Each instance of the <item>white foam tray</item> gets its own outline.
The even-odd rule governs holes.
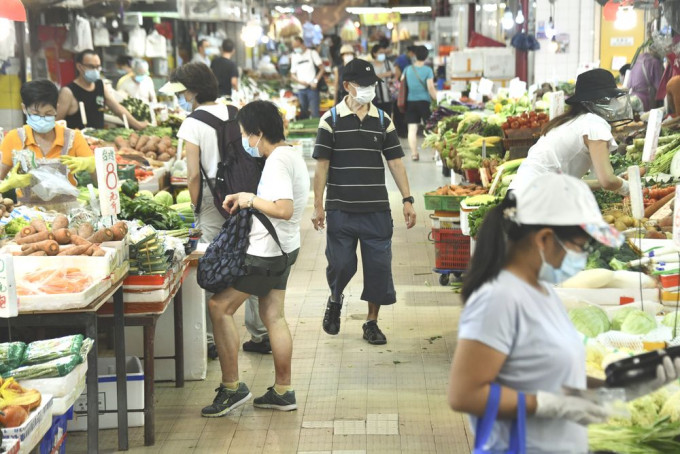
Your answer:
[[[102,247],[105,252],[105,256],[100,257],[84,256],[14,256],[13,260],[15,272],[15,276],[41,268],[79,268],[84,271],[86,271],[95,279],[105,279],[110,275],[114,267],[114,261],[116,254],[116,250],[108,247]],[[8,245],[3,248],[0,251],[6,253],[21,252],[21,245]],[[61,246],[61,250],[71,246]]]
[[[52,414],[53,416],[57,416],[65,414],[75,403],[79,396],[85,391],[86,387],[86,380],[84,376],[77,385],[76,387],[70,388],[70,392],[65,396],[52,399],[54,400]]]
[[[585,301],[594,304],[604,306],[615,306],[620,305],[620,297],[632,298],[639,302],[641,293],[639,288],[623,289],[612,289],[608,288],[592,289],[581,289],[554,287],[558,296],[564,299],[575,299]],[[657,303],[661,300],[658,289],[643,289],[642,294],[644,301]]]
[[[68,374],[62,377],[50,378],[43,378],[24,380],[18,380],[21,386],[28,389],[36,389],[42,393],[52,395],[54,399],[64,397],[77,386],[80,381],[84,380],[88,368],[87,359],[84,362],[78,365]]]
[[[21,426],[14,428],[5,428],[1,429],[4,437],[17,439],[21,441],[22,449],[26,446],[29,452],[31,448],[30,442],[37,432],[40,432],[41,425],[46,419],[48,422],[47,427],[38,439],[39,442],[52,424],[52,415],[53,399],[51,395],[47,394],[43,394],[41,404],[38,408],[32,411],[28,418]]]
[[[93,301],[111,287],[111,279],[106,279],[99,281],[95,280],[93,284],[82,292],[72,294],[34,295],[22,296],[18,298],[20,312],[61,310],[76,309],[88,306]]]

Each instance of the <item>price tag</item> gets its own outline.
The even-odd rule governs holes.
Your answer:
[[[479,170],[481,182],[483,187],[486,188],[489,186],[489,178],[488,169],[485,167],[481,167]]]
[[[118,189],[118,185],[117,164],[115,158],[115,150],[111,147],[95,148],[95,157],[101,212],[101,216],[114,216],[120,212],[120,201]]]
[[[176,158],[178,159],[182,159],[183,151],[184,140],[180,138],[178,141],[176,154]]]
[[[628,176],[631,206],[633,218],[640,220],[644,218],[644,209],[639,166],[630,166],[628,169]]]
[[[518,78],[515,78],[510,81],[509,86],[509,98],[519,98],[525,95],[527,91],[527,86],[526,82],[522,81]]]
[[[150,105],[150,109],[151,125],[153,126],[157,126],[157,122],[155,110],[153,105]]]
[[[18,301],[16,292],[16,288],[14,276],[13,262],[13,258],[11,254],[0,254],[0,318],[5,318],[16,317],[18,314]]]
[[[127,115],[123,115],[123,121],[125,129],[130,129],[129,124],[127,117]]]
[[[85,110],[85,106],[83,102],[81,100],[79,103],[79,107],[81,118],[82,123],[86,126],[88,124],[87,121],[87,115]]]
[[[663,121],[663,109],[660,108],[650,110],[649,115],[648,123],[646,131],[645,140],[642,157],[642,162],[650,162],[654,160],[658,144],[658,139],[660,134],[662,119]]]
[[[550,120],[558,116],[563,114],[565,109],[565,99],[563,91],[559,91],[555,92],[551,92],[549,95],[550,103],[549,112],[549,116]]]
[[[482,77],[479,83],[478,92],[483,95],[491,96],[493,93],[493,87],[494,83],[490,80]]]
[[[676,185],[674,204],[673,225],[673,241],[676,247],[680,247],[680,207],[679,203],[680,199],[680,185]]]

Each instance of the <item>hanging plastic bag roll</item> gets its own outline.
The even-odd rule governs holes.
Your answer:
[[[32,193],[44,201],[49,201],[60,195],[72,196],[77,199],[79,192],[69,181],[66,177],[57,170],[48,166],[43,166],[28,171],[39,182],[31,187]]]

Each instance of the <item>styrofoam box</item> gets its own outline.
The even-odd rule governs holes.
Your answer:
[[[165,168],[155,168],[153,171],[153,177],[146,181],[139,183],[139,190],[148,190],[155,194],[157,192],[161,190],[164,183],[163,182],[165,176],[167,172]]]
[[[28,419],[20,426],[13,428],[5,428],[1,429],[4,437],[18,439],[24,444],[29,445],[34,434],[40,430],[44,421],[48,420],[47,428],[39,436],[38,441],[45,434],[51,425],[52,419],[52,412],[53,400],[51,395],[47,394],[43,394],[41,403],[39,407],[31,412]]]
[[[484,76],[487,78],[491,78],[508,79],[514,77],[515,73],[515,56],[512,48],[502,48],[494,49],[484,49]]]
[[[105,255],[101,257],[83,256],[14,256],[13,258],[15,273],[30,270],[32,271],[41,268],[64,268],[68,267],[77,268],[87,272],[96,280],[107,278],[112,272],[116,250],[106,247],[101,247],[105,251]],[[17,245],[8,245],[1,249],[0,252],[8,253],[21,252],[21,246]],[[69,246],[61,246],[60,249],[62,250]]]
[[[117,388],[115,370],[115,357],[98,358],[99,409],[102,411],[117,410]],[[138,357],[126,357],[127,394],[128,410],[141,410],[144,406],[144,375],[141,362]],[[68,431],[87,431],[87,414],[78,414],[68,422]],[[112,413],[99,414],[99,429],[117,428],[117,413]],[[142,412],[128,412],[128,426],[133,427],[144,426],[144,416]],[[80,412],[86,412],[88,407],[87,396],[87,389],[75,400],[74,410]]]
[[[87,371],[87,361],[84,361],[73,369],[70,373],[62,377],[50,378],[41,378],[26,380],[17,380],[23,387],[29,389],[36,389],[44,394],[50,394],[55,398],[64,397],[77,386],[78,383],[84,379]]]
[[[458,77],[470,76],[475,77],[481,76],[484,70],[484,61],[483,54],[477,52],[455,51],[450,54],[449,62],[452,74]]]
[[[76,401],[83,392],[86,392],[86,380],[84,376],[77,385],[69,390],[68,394],[62,397],[53,398],[53,410],[52,412],[53,416],[59,416],[64,414],[74,405]]]
[[[115,252],[112,261],[112,267],[117,268],[121,267],[125,262],[129,261],[129,240],[127,235],[123,240],[119,241],[115,241],[105,242],[101,243],[101,247],[114,249]]]
[[[183,298],[184,358],[184,379],[189,380],[205,380],[207,372],[206,316],[205,303],[205,292],[197,285],[196,266],[190,266],[188,272],[181,289]],[[166,310],[158,319],[155,332],[155,356],[174,356],[174,301],[170,301]],[[125,327],[126,353],[133,355],[143,356],[143,329],[139,327]],[[154,359],[154,374],[155,380],[175,380],[175,364],[173,359]]]
[[[7,454],[19,454],[20,444],[19,440],[15,439],[4,439],[0,445],[4,451],[1,451]]]
[[[639,301],[641,293],[639,288],[623,289],[612,289],[608,288],[592,289],[579,289],[555,287],[557,295],[562,298],[583,300],[597,305],[606,306],[621,305],[621,298],[632,298]],[[642,294],[644,301],[658,303],[660,298],[658,289],[643,289]]]

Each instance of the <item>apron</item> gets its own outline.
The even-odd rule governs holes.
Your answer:
[[[17,201],[29,206],[43,206],[47,211],[51,210],[67,214],[71,209],[81,207],[76,197],[62,194],[56,196],[49,201],[44,201],[32,192],[30,187],[20,189],[21,196],[17,191]],[[50,159],[42,157],[34,162],[40,167],[49,167],[61,174],[68,180],[69,172],[68,168],[61,163],[59,159]],[[75,134],[73,130],[66,128],[64,130],[64,145],[59,157],[67,155],[72,148]],[[26,133],[23,127],[16,129],[21,141],[23,150],[25,145]]]

